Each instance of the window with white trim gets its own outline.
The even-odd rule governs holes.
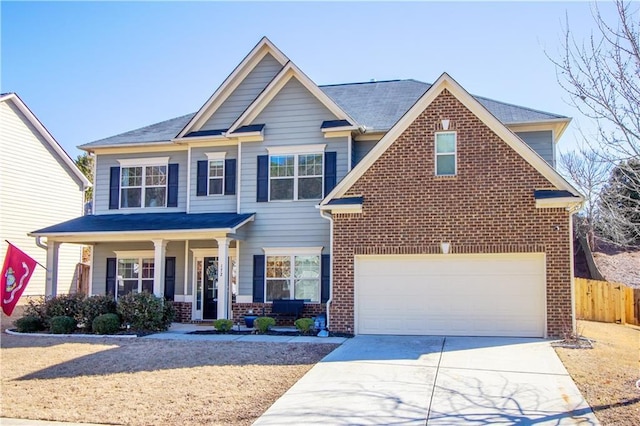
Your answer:
[[[145,291],[153,294],[154,269],[154,257],[132,257],[129,254],[128,257],[117,258],[117,297],[121,297],[130,293],[139,293]]]
[[[293,200],[310,200],[321,199],[323,195],[323,187],[324,153],[306,153],[304,154],[295,154],[273,155],[269,155],[269,191],[270,201]]]
[[[456,132],[439,132],[435,134],[435,172],[436,176],[452,176],[456,175],[457,171],[456,146]]]
[[[167,189],[167,164],[161,165],[131,166],[125,166],[121,167],[121,187],[120,208],[126,208],[159,207],[166,207]]]
[[[217,159],[215,160],[209,160],[208,183],[208,195],[223,195],[224,191],[224,160]]]
[[[276,299],[302,299],[308,302],[320,302],[321,280],[320,270],[321,260],[319,255],[308,255],[266,255],[266,272],[265,301],[270,302]]]

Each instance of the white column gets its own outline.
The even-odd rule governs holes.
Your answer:
[[[157,240],[153,240],[154,246],[154,272],[153,293],[158,297],[164,297],[164,289],[165,261],[166,247],[168,242],[164,240],[161,239]]]
[[[57,296],[58,265],[59,251],[60,243],[53,241],[47,241],[47,260],[46,265],[47,269],[46,273],[45,296]]]
[[[230,305],[229,300],[229,290],[228,267],[229,248],[230,238],[217,238],[218,250],[218,289],[217,296],[218,300],[217,305],[217,313],[218,319],[226,319],[228,316],[228,310]]]

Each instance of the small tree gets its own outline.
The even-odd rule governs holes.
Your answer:
[[[609,241],[622,246],[640,246],[640,159],[624,161],[614,168],[608,181],[602,192],[599,205],[599,212],[598,225],[600,235]]]

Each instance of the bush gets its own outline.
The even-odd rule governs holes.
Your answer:
[[[233,325],[233,321],[228,319],[218,319],[213,322],[213,324],[217,331],[224,333],[225,333],[232,329]]]
[[[70,334],[74,332],[77,328],[77,321],[73,317],[67,316],[55,316],[50,319],[50,329],[51,333],[56,334]]]
[[[130,293],[118,299],[117,308],[117,312],[121,317],[123,323],[129,325],[133,330],[142,331],[166,331],[169,327],[175,316],[175,310],[171,302],[155,296],[147,292],[140,293]]]
[[[271,327],[275,325],[275,319],[271,317],[258,317],[254,322],[254,327],[257,329],[258,333],[262,334],[266,333],[269,329]]]
[[[51,319],[57,316],[67,316],[76,320],[76,322],[82,322],[83,318],[83,308],[85,296],[79,293],[77,294],[63,295],[47,298],[42,298],[35,300],[29,300],[27,307],[25,309],[25,316],[35,316],[39,317],[46,327],[50,327],[50,323]]]
[[[18,319],[13,323],[16,327],[18,332],[23,333],[29,333],[41,331],[45,329],[44,323],[42,321],[39,316],[32,315],[28,315]]]
[[[310,318],[301,318],[297,320],[294,323],[296,327],[302,334],[312,334],[314,330],[314,320]]]
[[[93,322],[98,317],[105,314],[115,314],[117,311],[117,305],[112,295],[97,295],[86,298],[83,302],[82,309],[82,320],[78,322],[81,323],[84,329],[88,331],[93,330]],[[104,335],[108,333],[100,333]]]
[[[98,316],[93,319],[92,324],[92,331],[97,334],[113,334],[117,333],[120,329],[120,319],[118,315],[114,313],[107,313]]]

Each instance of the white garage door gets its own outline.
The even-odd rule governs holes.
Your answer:
[[[527,254],[449,255],[381,256],[357,256],[355,266],[356,334],[434,335],[498,336],[543,337],[545,328],[545,266],[544,253]]]

